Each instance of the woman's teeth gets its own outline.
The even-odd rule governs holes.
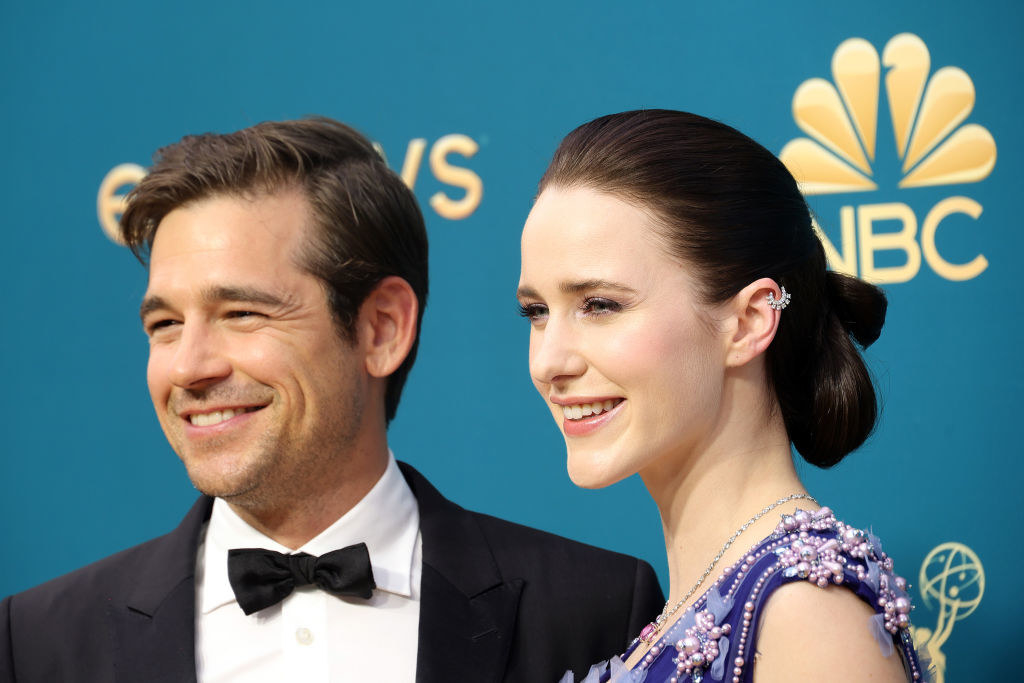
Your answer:
[[[577,420],[606,411],[610,410],[621,402],[624,399],[610,399],[603,401],[563,406],[564,418],[571,420]]]

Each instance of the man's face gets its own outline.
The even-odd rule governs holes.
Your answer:
[[[246,508],[272,508],[322,489],[329,479],[343,471],[363,428],[368,379],[359,345],[345,342],[337,332],[321,282],[296,265],[298,252],[313,225],[308,203],[298,191],[252,197],[214,196],[171,211],[160,223],[152,246],[148,288],[141,308],[143,324],[150,341],[147,382],[163,431],[199,490]]]

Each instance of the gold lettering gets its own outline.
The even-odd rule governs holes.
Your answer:
[[[401,173],[401,178],[410,190],[414,189],[415,184],[418,177],[418,172],[421,166],[424,152],[427,145],[427,140],[422,138],[416,138],[411,140],[408,144],[404,161]]]
[[[841,223],[841,236],[842,252],[840,253],[821,229],[816,220],[812,218],[812,226],[822,243],[828,263],[832,270],[852,276],[857,276],[856,231],[854,212],[854,206],[843,206],[840,213]]]
[[[125,195],[116,194],[117,190],[126,185],[135,185],[146,175],[146,171],[141,166],[131,163],[126,163],[116,166],[107,173],[100,185],[97,197],[97,211],[100,224],[107,237],[119,245],[125,245],[119,223],[119,219],[125,208]]]
[[[465,189],[465,196],[459,200],[453,200],[440,191],[434,194],[429,200],[430,204],[440,216],[453,220],[463,219],[471,215],[482,201],[483,185],[481,178],[471,170],[461,167],[450,165],[446,159],[449,154],[456,153],[470,159],[478,150],[478,144],[468,136],[459,134],[450,134],[439,139],[432,148],[430,154],[430,166],[433,174],[440,182]]]
[[[932,269],[943,278],[953,281],[962,281],[971,279],[976,277],[988,267],[986,256],[979,254],[967,264],[953,264],[947,261],[939,254],[935,242],[935,235],[939,225],[945,218],[954,213],[962,213],[976,220],[982,213],[982,206],[974,200],[966,197],[956,196],[942,200],[932,208],[922,224],[921,239],[921,247],[925,258]]]
[[[858,231],[861,278],[869,282],[883,284],[905,282],[913,278],[919,271],[921,260],[921,252],[915,239],[917,230],[916,217],[910,207],[900,202],[858,206]],[[905,265],[889,267],[874,267],[874,253],[881,250],[903,250],[907,257]],[[872,230],[872,223],[884,220],[899,220],[903,226],[900,231],[876,234]]]

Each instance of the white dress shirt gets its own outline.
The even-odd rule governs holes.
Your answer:
[[[415,677],[418,636],[422,550],[417,502],[391,455],[384,475],[356,506],[298,550],[291,551],[250,526],[221,499],[216,499],[197,557],[196,580],[196,630],[197,674],[199,683],[312,681],[355,682],[374,680],[411,683]],[[360,542],[367,544],[377,589],[370,600],[334,596],[312,585],[300,587],[278,604],[246,616],[235,599],[227,574],[227,552],[234,548],[264,548],[288,554],[302,552],[316,556]]]

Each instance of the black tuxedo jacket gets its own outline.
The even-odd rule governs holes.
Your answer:
[[[644,562],[463,509],[446,499],[412,467],[400,466],[418,502],[424,547],[416,683],[554,683],[571,667],[579,678],[591,664],[619,652],[662,607],[663,597],[652,569]],[[212,498],[201,497],[174,531],[0,602],[0,682],[195,681],[195,564],[199,534],[210,513]]]

